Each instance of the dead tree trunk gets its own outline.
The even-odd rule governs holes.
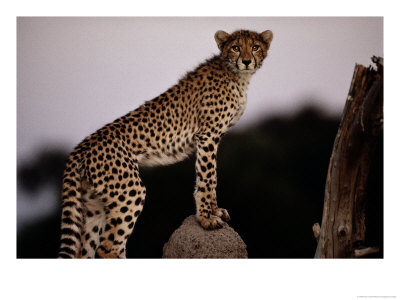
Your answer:
[[[378,251],[376,247],[359,249],[365,239],[365,194],[371,159],[375,149],[377,138],[383,127],[383,58],[372,57],[373,62],[377,65],[377,70],[356,64],[350,89],[334,144],[327,175],[323,213],[321,227],[317,222],[313,227],[314,234],[318,242],[315,258],[347,258],[358,257]]]

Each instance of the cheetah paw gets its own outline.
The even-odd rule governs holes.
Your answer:
[[[223,220],[227,222],[230,221],[230,217],[227,210],[223,208],[216,208],[213,212],[214,215],[221,218]]]
[[[199,216],[198,219],[198,220],[203,228],[206,229],[211,229],[222,228],[225,223],[220,217],[214,215],[210,215],[210,217],[208,218],[203,216]]]

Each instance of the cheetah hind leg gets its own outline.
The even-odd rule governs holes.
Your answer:
[[[121,188],[117,196],[112,197],[105,195],[103,196],[106,197],[104,201],[105,207],[106,222],[104,230],[100,236],[100,245],[96,252],[96,257],[107,258],[126,258],[126,243],[132,232],[144,205],[146,190],[139,176],[139,173],[137,165],[132,165],[133,172],[121,181],[116,179],[110,180],[107,184],[116,186],[120,184]]]
[[[84,204],[84,209],[85,221],[81,236],[81,243],[80,258],[94,258],[97,249],[100,244],[100,236],[104,230],[105,224],[105,217],[104,206],[101,199],[97,193],[87,184],[85,185],[83,182],[82,187],[87,187],[88,189],[82,193],[82,201]]]

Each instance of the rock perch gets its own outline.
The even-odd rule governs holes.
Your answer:
[[[169,240],[163,247],[163,258],[248,258],[246,247],[246,245],[241,238],[228,224],[224,224],[222,228],[211,230],[206,230],[201,227],[197,221],[195,216],[193,215],[186,218],[178,229],[174,231]]]

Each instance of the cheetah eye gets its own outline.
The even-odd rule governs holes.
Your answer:
[[[257,51],[260,47],[259,45],[253,45],[252,49],[253,51]]]
[[[240,47],[236,45],[235,44],[232,48],[233,51],[238,52],[240,51]]]

